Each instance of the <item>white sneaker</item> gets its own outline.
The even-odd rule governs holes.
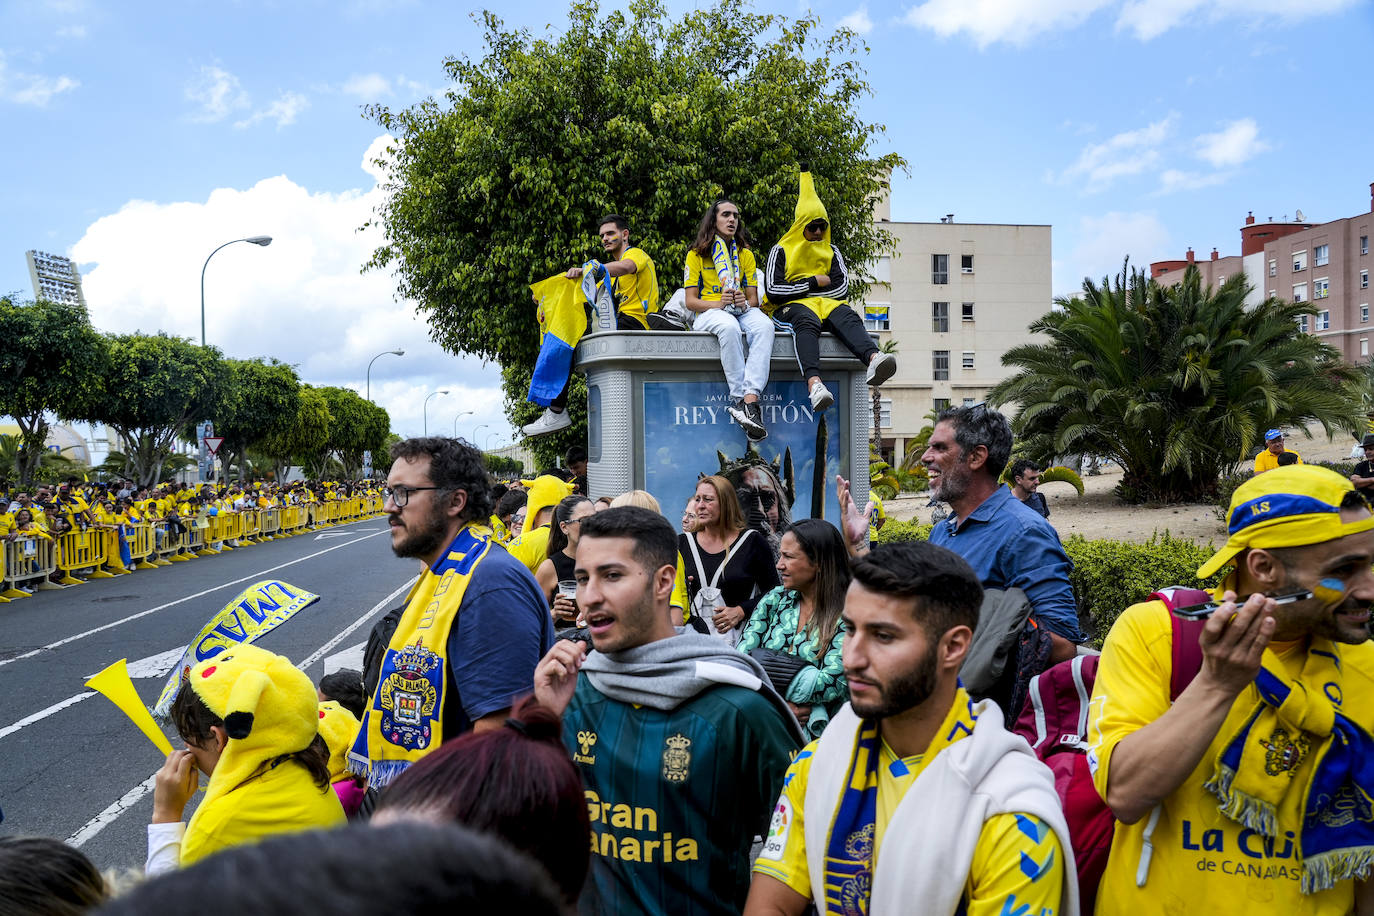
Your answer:
[[[571,420],[566,410],[557,412],[547,408],[537,420],[522,427],[522,431],[526,436],[531,437],[552,433],[567,428],[571,425]]]
[[[894,356],[886,353],[879,353],[869,364],[866,377],[866,384],[871,387],[880,386],[892,377],[898,367]]]
[[[812,385],[809,392],[810,402],[814,411],[822,411],[828,409],[834,402],[834,397],[832,393],[823,383],[818,381]]]

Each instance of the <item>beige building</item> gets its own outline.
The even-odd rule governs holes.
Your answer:
[[[995,384],[1014,373],[1000,359],[1010,348],[1033,341],[1028,325],[1049,311],[1052,303],[1051,226],[1045,225],[967,224],[955,222],[952,214],[935,223],[889,221],[890,207],[884,200],[874,213],[896,237],[896,257],[880,259],[872,271],[874,281],[862,307],[866,323],[881,341],[896,340],[897,374],[881,388],[881,450],[894,465],[903,458],[906,442],[930,422],[926,414],[944,407],[980,403]]]

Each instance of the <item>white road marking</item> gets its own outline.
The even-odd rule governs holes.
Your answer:
[[[183,646],[127,663],[128,673],[131,679],[157,678],[165,675],[174,667],[181,657],[185,650]],[[95,675],[89,674],[87,679]]]
[[[32,714],[0,730],[0,739],[18,731],[24,727],[35,723],[96,694],[96,691],[88,691],[73,696]]]
[[[341,669],[348,669],[361,670],[363,662],[364,654],[367,643],[365,641],[329,656],[324,659],[324,674],[327,675]]]
[[[68,838],[67,843],[77,849],[92,839],[153,790],[156,776],[154,775],[125,793],[122,797],[95,816]],[[351,633],[360,627],[399,595],[410,588],[415,580],[413,576],[370,609],[297,666],[305,671]]]
[[[68,845],[78,848],[99,834],[102,830],[153,790],[156,777],[155,773],[142,783],[130,790],[118,800],[91,819],[67,840]]]
[[[6,659],[0,660],[0,667],[40,654],[157,612],[244,582],[256,580],[274,571],[289,567],[332,551],[354,544],[383,532],[374,532],[347,542],[327,548],[294,560],[198,592],[57,641],[28,652]]]
[[[317,541],[331,538],[344,537],[358,532],[355,531],[325,531],[317,534],[313,540]],[[379,533],[387,529],[380,529],[369,532],[372,533]]]

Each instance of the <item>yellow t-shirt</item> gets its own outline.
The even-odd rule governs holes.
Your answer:
[[[878,535],[879,528],[874,522],[879,519],[886,519],[886,515],[883,503],[876,493],[870,489],[869,498],[874,505],[874,509],[869,528],[869,536],[870,540],[875,540]]]
[[[976,846],[964,889],[967,916],[1001,916],[1006,913],[1054,916],[1060,912],[1064,881],[1064,854],[1057,835],[1038,818],[1024,814],[1001,814],[986,820]],[[803,810],[810,767],[819,741],[813,741],[798,754],[788,772],[764,849],[752,868],[755,873],[771,876],[806,898],[814,900],[806,854]],[[878,857],[888,821],[927,763],[923,755],[899,758],[883,740],[879,752],[875,847]],[[1022,860],[1045,864],[1028,876]],[[780,837],[782,846],[779,855],[770,855],[769,846]]]
[[[1267,449],[1261,450],[1256,457],[1253,470],[1256,474],[1275,469],[1279,467],[1278,462],[1278,456]],[[1299,455],[1296,463],[1300,465],[1303,463]]]
[[[1219,813],[1217,798],[1204,788],[1221,751],[1259,702],[1258,690],[1252,685],[1239,695],[1201,761],[1180,788],[1166,798],[1151,840],[1153,850],[1145,885],[1137,888],[1136,879],[1148,816],[1132,825],[1117,823],[1108,865],[1097,894],[1097,916],[1204,913],[1210,916],[1276,914],[1287,916],[1334,916],[1347,913],[1353,905],[1353,882],[1347,881],[1327,891],[1310,895],[1300,893],[1301,862],[1295,857],[1291,831],[1297,832],[1299,800],[1295,791],[1279,810],[1280,830],[1291,838],[1270,842]],[[1090,761],[1097,791],[1105,797],[1112,752],[1121,739],[1161,717],[1170,707],[1172,629],[1166,607],[1159,601],[1130,606],[1115,623],[1107,636],[1096,677],[1089,721]],[[1374,643],[1338,646],[1344,674],[1340,709],[1368,731],[1374,723]],[[1276,645],[1277,662],[1291,678],[1300,673],[1306,654],[1303,643]],[[1293,774],[1296,781],[1305,780],[1317,755],[1311,753]]]
[[[648,328],[646,314],[658,311],[659,299],[655,267],[651,258],[641,248],[630,247],[625,252],[621,260],[631,260],[636,266],[636,272],[614,278],[617,294],[617,303],[620,313],[634,317],[644,328]]]
[[[516,538],[505,545],[507,551],[529,569],[531,573],[535,573],[538,568],[547,557],[547,546],[550,533],[549,525],[544,525]]]
[[[709,256],[703,257],[694,251],[689,250],[686,259],[683,283],[684,287],[697,289],[699,298],[704,301],[720,301],[722,289],[720,279]],[[741,275],[739,288],[743,289],[755,286],[756,263],[751,249],[742,249],[739,253]]]

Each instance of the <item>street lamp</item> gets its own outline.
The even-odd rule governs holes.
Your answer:
[[[474,429],[474,433],[471,442],[475,444],[477,440],[477,435],[481,428],[485,428],[490,424],[482,424]]]
[[[487,442],[487,449],[489,452],[491,442],[493,438],[498,438],[501,434],[498,432],[494,432],[491,434],[489,434]]]
[[[370,370],[376,359],[383,355],[392,355],[403,356],[405,351],[399,348],[394,350],[385,351],[374,356],[367,366],[367,398],[370,402]]]
[[[239,242],[246,242],[263,247],[270,245],[272,241],[271,236],[255,236],[233,240],[225,243],[212,251],[203,265],[201,283],[201,313],[202,335],[202,346],[206,346],[205,315],[205,298],[204,294],[206,269],[210,260],[215,253],[227,246]]]
[[[454,423],[454,434],[453,438],[455,439],[459,438],[458,433],[458,420],[462,417],[474,413],[473,409],[466,411],[462,411],[455,416]]]
[[[428,395],[424,402],[422,409],[422,415],[424,423],[424,435],[427,436],[427,406],[428,400],[437,395],[447,395],[449,390],[438,390]]]

